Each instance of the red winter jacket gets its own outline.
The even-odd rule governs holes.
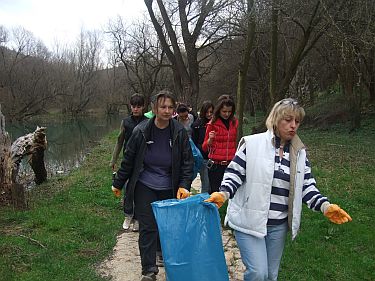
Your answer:
[[[231,161],[235,154],[237,146],[236,141],[238,124],[238,120],[234,118],[234,123],[231,119],[229,129],[229,131],[225,126],[221,119],[219,117],[213,125],[210,121],[207,125],[205,137],[202,147],[203,151],[208,151],[208,158],[217,161]],[[216,134],[211,145],[207,143],[210,130],[216,132]]]

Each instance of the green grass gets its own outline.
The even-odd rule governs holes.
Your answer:
[[[93,150],[83,166],[66,177],[53,179],[35,189],[31,195],[30,207],[23,211],[17,211],[10,209],[0,209],[0,280],[105,280],[97,276],[95,269],[95,265],[109,255],[115,245],[116,237],[122,217],[118,202],[113,196],[110,189],[111,181],[111,172],[108,165],[115,137],[114,133],[108,138],[104,139],[98,147]]]
[[[32,194],[29,209],[22,211],[17,211],[10,209],[0,209],[0,280],[8,281],[15,280],[106,280],[96,275],[95,266],[111,253],[122,221],[122,214],[118,200],[110,192],[111,174],[108,164],[117,131],[106,138],[91,152],[83,166],[72,172],[69,176],[52,179],[42,186],[35,188]],[[279,281],[322,280],[375,280],[375,244],[373,240],[373,224],[372,219],[375,215],[374,201],[375,195],[375,154],[372,150],[375,146],[375,118],[371,117],[363,120],[363,128],[350,135],[344,125],[339,125],[325,129],[302,129],[298,132],[308,149],[308,153],[320,191],[329,198],[331,202],[341,205],[353,217],[353,222],[342,225],[333,225],[321,214],[304,208],[300,233],[295,241],[288,239],[281,265],[279,277]],[[254,118],[244,130],[247,135]],[[224,208],[220,208],[221,216],[225,215]]]
[[[316,213],[304,207],[301,230],[295,241],[288,240],[281,266],[279,280],[375,280],[375,274],[375,244],[373,238],[373,224],[372,219],[375,215],[374,201],[375,195],[375,154],[373,150],[375,143],[375,134],[374,117],[364,120],[362,129],[352,134],[347,134],[347,128],[342,124],[324,131],[318,129],[300,130],[299,134],[308,149],[309,160],[312,164],[314,175],[321,193],[327,196],[331,202],[339,205],[347,211],[353,219],[351,223],[340,225],[335,225],[329,222],[321,213]]]

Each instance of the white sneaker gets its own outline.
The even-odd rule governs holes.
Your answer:
[[[122,226],[124,230],[129,230],[132,220],[132,217],[127,216],[126,215],[123,223],[123,226]]]
[[[142,275],[141,281],[156,281],[156,277],[155,273],[151,272],[149,273],[148,273],[144,275]]]
[[[133,226],[132,231],[134,232],[138,232],[139,230],[139,224],[137,220],[133,220]]]

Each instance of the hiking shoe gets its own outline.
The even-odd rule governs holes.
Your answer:
[[[160,267],[164,267],[164,263],[163,256],[159,255],[157,255],[156,258],[156,265]]]
[[[137,220],[133,220],[133,226],[132,231],[134,232],[138,232],[139,230],[139,224]]]
[[[132,222],[132,217],[127,216],[126,215],[123,223],[123,226],[122,226],[124,230],[129,230],[130,226]]]
[[[154,272],[150,272],[148,273],[147,273],[143,275],[142,276],[141,280],[139,281],[156,281],[156,276]]]

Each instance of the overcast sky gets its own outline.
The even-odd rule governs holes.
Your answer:
[[[142,15],[146,8],[143,0],[110,0],[106,1],[100,0],[0,0],[0,25],[5,26],[8,30],[14,26],[22,26],[44,42],[48,48],[52,48],[54,41],[71,44],[77,38],[82,28],[86,30],[102,29],[107,24],[109,19],[113,19],[120,15],[129,21]]]

